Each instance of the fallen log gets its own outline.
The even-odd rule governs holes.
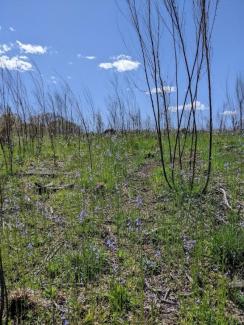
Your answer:
[[[40,172],[32,171],[28,171],[24,173],[21,173],[17,174],[21,177],[37,176],[40,177],[49,177],[53,178],[59,175],[59,174],[52,172]]]
[[[66,184],[58,186],[55,186],[52,184],[43,185],[39,183],[35,182],[35,186],[37,191],[39,195],[41,195],[45,193],[50,193],[65,189],[72,189],[74,188],[74,184]]]

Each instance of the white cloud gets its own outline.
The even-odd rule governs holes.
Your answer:
[[[0,32],[2,30],[2,26],[0,26]]]
[[[121,59],[119,60],[114,62],[113,65],[117,70],[118,72],[122,72],[134,70],[137,70],[140,64],[139,62],[126,59]]]
[[[13,47],[6,44],[0,44],[0,55],[5,54],[3,53],[9,52],[12,48]]]
[[[1,56],[0,57],[0,68],[3,69],[15,70],[22,71],[27,71],[32,70],[32,64],[25,59],[24,59],[19,56],[9,57],[5,55]]]
[[[169,85],[165,86],[164,85],[163,89],[158,87],[159,88],[152,88],[149,93],[149,91],[145,91],[147,92],[145,93],[149,95],[150,93],[152,94],[161,93],[159,94],[163,93],[163,91],[166,93],[171,93],[176,91],[176,87],[172,86],[167,86]]]
[[[10,26],[9,29],[9,31],[14,32],[16,31],[14,27]]]
[[[28,57],[24,55],[20,55],[19,58],[24,60],[28,60]]]
[[[111,59],[116,61],[119,60],[125,59],[126,60],[131,60],[132,58],[133,57],[124,54],[120,54],[120,55],[112,57]]]
[[[237,111],[227,110],[222,113],[221,114],[225,116],[233,116],[237,115]]]
[[[69,65],[73,65],[73,62],[71,61],[68,62]]]
[[[54,84],[57,84],[57,80],[56,76],[51,76],[50,78],[50,82]]]
[[[47,47],[44,47],[40,45],[26,44],[23,43],[17,40],[16,42],[18,45],[21,51],[25,53],[34,54],[45,54],[47,51]]]
[[[80,58],[90,60],[95,60],[96,58],[97,57],[92,55],[88,56],[84,56],[80,54],[77,54],[77,57]]]
[[[99,66],[100,68],[108,70],[106,69],[112,69],[113,68],[113,64],[111,63],[100,63]]]
[[[208,107],[207,107],[199,101],[194,101],[193,104],[193,108],[198,111],[203,111],[208,110]],[[177,106],[169,106],[168,109],[169,111],[174,113],[177,112]],[[187,104],[186,103],[184,110],[186,111],[190,111],[192,107],[191,103]],[[178,105],[178,109],[179,111],[183,110],[183,105]]]
[[[84,58],[89,60],[93,60],[97,58],[94,56],[85,56]]]
[[[164,85],[163,90],[165,93],[169,93],[176,92],[176,87],[174,86],[165,86]]]
[[[99,67],[106,70],[110,69],[114,69],[118,71],[119,72],[123,72],[128,71],[137,70],[140,64],[138,61],[134,61],[131,59],[122,59],[124,58],[111,62],[100,63],[99,66]]]

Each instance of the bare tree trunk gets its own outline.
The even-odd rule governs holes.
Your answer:
[[[198,144],[198,132],[197,117],[198,103],[197,99],[203,74],[204,64],[206,65],[207,76],[205,81],[208,89],[209,123],[209,145],[206,149],[208,153],[207,170],[207,178],[203,183],[201,190],[198,185],[197,191],[206,191],[208,184],[211,170],[212,148],[212,85],[210,63],[210,42],[217,9],[218,1],[200,0],[190,2],[186,5],[192,8],[192,18],[189,16],[185,19],[182,1],[176,0],[166,0],[159,2],[147,0],[127,0],[128,9],[130,14],[132,24],[137,35],[140,52],[142,58],[145,80],[155,123],[163,175],[169,188],[177,191],[186,183],[180,175],[186,175],[189,190],[194,191],[196,178],[200,172],[200,164],[197,159],[199,153]],[[177,87],[172,87],[166,82],[168,78],[166,71],[169,63],[165,60],[164,53],[165,49],[174,56],[174,71],[173,78]],[[191,48],[187,48],[187,42],[190,36],[184,34],[184,25],[190,20],[195,27],[194,31],[195,43],[191,41]],[[176,133],[172,132],[170,112],[176,112]],[[176,90],[176,106],[169,106],[171,98],[170,93]],[[183,141],[181,139],[181,129],[186,121]],[[180,84],[178,80],[184,80],[185,84]],[[183,105],[180,105],[180,96],[183,100]],[[168,34],[163,43],[165,33]]]
[[[238,105],[239,113],[239,128],[241,134],[243,131],[243,123],[244,105],[244,80],[239,76],[236,81],[236,96]]]

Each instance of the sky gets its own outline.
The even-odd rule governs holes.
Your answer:
[[[45,81],[50,87],[58,87],[61,78],[68,81],[77,94],[88,88],[94,98],[95,106],[105,112],[106,99],[111,91],[111,80],[118,77],[122,89],[128,90],[128,85],[126,81],[128,77],[143,83],[143,71],[141,58],[137,50],[137,39],[129,22],[124,0],[46,0],[39,1],[28,0],[0,0],[0,67],[6,66],[10,69],[18,68],[24,75],[34,68],[33,62],[37,65],[42,74]],[[244,0],[220,0],[213,36],[212,45],[213,100],[215,113],[222,111],[226,93],[226,84],[229,85],[230,94],[234,93],[234,82],[237,74],[244,74],[244,62],[243,58],[244,50]],[[139,104],[144,113],[151,112],[148,95],[136,89],[135,93]],[[204,106],[205,97],[197,99]],[[236,109],[230,106],[230,110]]]

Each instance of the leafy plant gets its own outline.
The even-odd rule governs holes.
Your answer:
[[[213,239],[213,257],[218,263],[222,265],[225,271],[232,271],[230,272],[237,271],[243,272],[244,268],[244,229],[237,227],[233,225],[225,225],[217,232]]]
[[[193,283],[194,290],[191,296],[182,301],[181,310],[181,324],[188,325],[202,324],[211,325],[224,325],[235,324],[235,322],[232,318],[225,314],[225,308],[227,301],[227,297],[228,293],[225,279],[221,277],[218,279],[216,279],[217,284],[214,287],[211,283],[207,283],[207,278],[202,287],[197,283]]]
[[[130,308],[131,303],[130,300],[130,296],[127,290],[127,288],[119,283],[115,282],[116,283],[113,283],[110,290],[108,294],[109,301],[111,308],[112,312],[119,313],[125,312],[129,310]]]
[[[68,258],[71,268],[74,279],[73,280],[78,283],[82,283],[86,284],[88,282],[93,280],[101,273],[104,268],[106,264],[106,257],[105,253],[94,244],[87,244],[82,247],[80,252],[78,251],[73,252]]]

